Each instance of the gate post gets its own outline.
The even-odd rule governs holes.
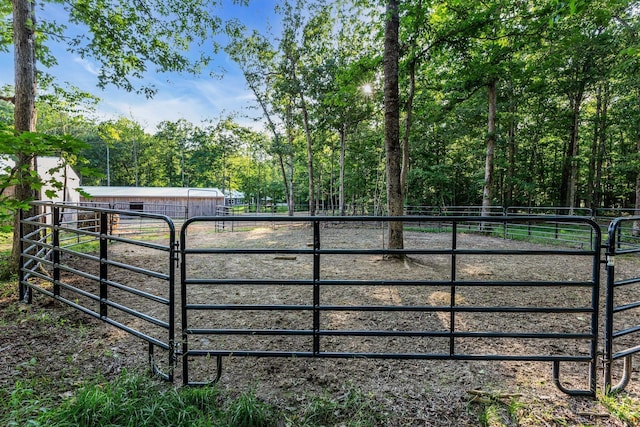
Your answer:
[[[56,297],[60,296],[60,242],[59,238],[60,230],[59,232],[60,220],[60,206],[54,206],[52,212],[52,242],[53,246],[52,251],[53,273],[53,288],[54,296]]]
[[[612,376],[613,323],[613,312],[614,300],[613,295],[614,289],[615,267],[616,226],[612,222],[609,232],[606,254],[606,271],[605,316],[605,338],[603,354],[604,382],[604,389],[605,393],[609,392],[611,388]]]
[[[99,212],[100,228],[100,318],[103,319],[108,316],[108,306],[107,302],[108,294],[108,287],[107,283],[108,277],[108,266],[107,262],[108,254],[108,217],[106,212]]]
[[[314,355],[318,355],[320,351],[320,312],[319,308],[320,304],[320,286],[319,282],[320,278],[320,256],[319,252],[320,248],[320,224],[318,220],[314,220],[313,224],[313,300],[313,351]]]
[[[24,302],[31,303],[31,293],[27,287],[24,283],[25,275],[23,269],[25,261],[24,256],[24,244],[23,240],[24,236],[24,226],[23,222],[24,218],[24,210],[19,208],[19,249],[20,253],[19,258],[18,272],[19,286],[19,300]]]
[[[605,344],[603,353],[604,373],[604,389],[605,393],[614,393],[624,389],[630,381],[632,373],[632,357],[634,353],[637,353],[637,349],[628,349],[614,354],[614,338],[622,335],[629,331],[624,330],[618,331],[614,331],[614,317],[615,313],[625,311],[629,307],[615,305],[615,292],[616,286],[623,286],[627,281],[620,281],[616,282],[615,275],[615,256],[618,249],[620,253],[634,252],[638,253],[637,249],[630,251],[626,251],[622,249],[623,233],[623,221],[629,221],[629,218],[620,217],[613,220],[609,226],[608,233],[607,256],[606,262],[607,266],[606,312],[605,333]],[[621,358],[623,359],[623,372],[622,377],[618,383],[614,385],[612,384],[613,376],[612,371],[613,361]],[[631,281],[638,282],[637,278]]]

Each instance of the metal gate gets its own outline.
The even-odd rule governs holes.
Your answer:
[[[21,221],[20,299],[29,302],[35,290],[143,339],[149,344],[149,358],[156,374],[173,381],[173,368],[181,355],[183,384],[207,383],[219,379],[224,356],[524,361],[551,362],[555,384],[565,393],[591,395],[596,392],[596,367],[603,362],[605,391],[621,391],[631,378],[633,355],[640,352],[640,277],[638,265],[640,250],[640,217],[617,218],[609,226],[608,243],[602,247],[600,227],[590,218],[535,216],[280,217],[224,216],[225,227],[219,227],[219,217],[192,218],[183,225],[178,246],[173,221],[165,216],[116,210],[38,203],[41,214]],[[372,265],[367,274],[359,276],[347,265],[394,257],[412,260],[424,274],[386,277]],[[607,264],[602,361],[598,357],[600,265]],[[584,365],[583,387],[567,389],[561,379],[561,364]],[[182,343],[175,343],[176,314],[175,281],[180,255]],[[388,249],[387,228],[401,221],[405,229],[404,249]],[[212,377],[194,381],[196,363],[211,364]],[[564,264],[567,270],[549,275],[544,270],[550,259]],[[558,240],[557,246],[531,244],[530,240],[541,236]],[[523,267],[511,276],[501,274],[501,264]],[[374,238],[361,245],[349,237],[369,233]],[[525,260],[539,260],[536,269],[525,269]],[[623,362],[621,375],[613,375],[615,362]],[[167,354],[165,363],[153,353],[159,349]],[[469,242],[474,236],[485,241],[479,246]],[[568,270],[579,264],[579,272],[571,276]],[[481,271],[489,263],[495,271]],[[525,303],[518,295],[530,293]],[[252,264],[248,271],[239,262]],[[607,260],[600,257],[604,246]]]
[[[148,342],[149,360],[154,371],[167,380],[173,380],[173,368],[176,360],[174,339],[175,329],[175,284],[176,258],[175,228],[171,219],[165,216],[124,211],[42,203],[34,203],[40,214],[21,220],[21,267],[19,273],[20,299],[30,303],[34,291],[42,293],[136,336]],[[160,367],[154,352],[155,347],[167,352],[167,364]],[[165,262],[157,263],[159,253]]]
[[[604,359],[605,366],[604,372],[605,390],[614,392],[623,389],[629,381],[632,373],[632,356],[640,352],[640,287],[640,271],[638,267],[638,257],[640,253],[640,217],[616,218],[609,226],[606,259],[607,278]],[[623,360],[623,372],[617,384],[613,384],[613,364],[618,360]]]
[[[567,394],[595,395],[598,333],[601,233],[597,224],[588,218],[524,216],[504,217],[225,217],[225,221],[234,223],[233,233],[216,233],[216,218],[191,218],[181,229],[182,373],[185,386],[219,380],[224,356],[355,358],[457,360],[538,361],[552,362],[554,383]],[[587,238],[569,247],[552,248],[514,242],[508,239],[532,224],[546,230],[559,221]],[[386,277],[372,264],[368,275],[357,275],[349,266],[375,259],[394,258],[417,263],[416,274]],[[559,376],[563,363],[584,364],[584,387],[568,390]],[[405,229],[404,249],[389,249],[385,231],[401,221]],[[211,378],[192,380],[193,364],[207,365],[214,358]],[[555,276],[540,274],[545,259],[563,263]],[[565,271],[578,262],[585,266],[578,275],[570,275]],[[210,232],[210,242],[195,237],[195,229]],[[355,235],[370,235],[374,238],[363,244],[355,242]],[[522,269],[513,274],[501,273],[506,264]],[[492,272],[481,271],[488,260],[494,264]],[[486,239],[483,248],[473,244],[475,238]],[[534,267],[524,268],[524,259],[533,259]]]

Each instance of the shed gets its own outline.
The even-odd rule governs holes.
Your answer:
[[[225,190],[225,202],[227,206],[243,205],[244,201],[244,197],[245,199],[244,193],[236,190]]]
[[[81,189],[92,197],[91,198],[81,197],[82,206],[89,206],[106,207],[114,209],[166,215],[172,218],[188,218],[196,216],[214,216],[218,207],[224,205],[224,195],[219,189],[213,188],[154,187],[91,186],[86,186]]]
[[[57,157],[47,157],[43,156],[37,158],[36,162],[38,175],[44,184],[41,190],[40,199],[60,203],[66,203],[77,204],[80,200],[80,193],[76,191],[80,184],[80,178],[71,167],[63,162],[61,158]],[[4,155],[0,157],[0,173],[6,173],[7,168],[13,168],[16,162],[8,156]],[[6,194],[13,195],[13,189],[9,188]],[[54,181],[62,186],[57,188],[52,185]],[[53,191],[51,196],[47,195]]]

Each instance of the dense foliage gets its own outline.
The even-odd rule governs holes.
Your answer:
[[[405,141],[405,205],[480,205],[484,191],[494,205],[514,206],[527,205],[634,207],[640,166],[639,10],[634,2],[621,0],[531,1],[493,0],[485,2],[412,0],[400,2],[400,73],[401,136]],[[304,205],[311,199],[317,209],[342,211],[384,206],[385,186],[382,92],[384,1],[331,2],[303,0],[283,0],[279,6],[283,25],[262,35],[238,23],[228,26],[230,41],[225,49],[243,71],[264,119],[264,133],[243,127],[230,118],[199,125],[182,120],[161,123],[151,135],[131,118],[98,123],[73,110],[59,114],[40,114],[38,130],[45,133],[68,133],[90,144],[80,155],[102,172],[102,178],[84,177],[84,185],[207,186],[243,191],[254,202],[270,199]],[[0,120],[9,121],[11,104],[1,104]],[[495,122],[487,128],[490,104],[494,102]],[[73,101],[82,105],[86,98]]]

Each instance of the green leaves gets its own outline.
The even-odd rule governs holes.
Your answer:
[[[218,5],[216,1],[203,0],[173,1],[154,0],[139,2],[132,2],[116,0],[81,0],[66,6],[72,23],[86,26],[89,32],[72,37],[70,48],[84,58],[93,58],[98,61],[100,67],[98,77],[100,86],[104,87],[111,84],[129,91],[141,92],[152,97],[156,90],[153,86],[142,82],[146,72],[154,65],[156,72],[174,71],[179,72],[197,73],[210,62],[210,56],[217,48],[215,42],[202,51],[200,56],[194,56],[192,51],[206,43],[210,43],[214,36],[221,28],[222,20],[211,12]]]

